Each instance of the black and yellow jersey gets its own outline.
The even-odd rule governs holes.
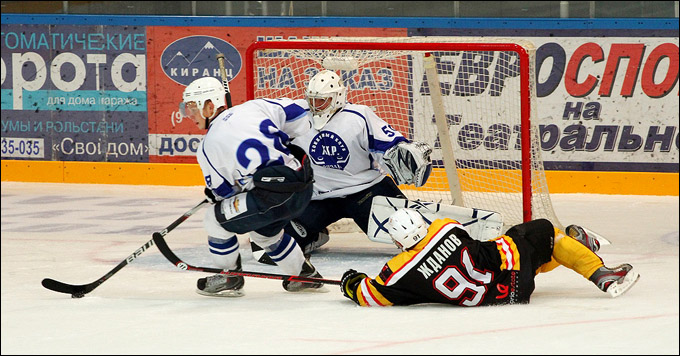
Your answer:
[[[410,305],[420,303],[444,303],[463,306],[474,306],[521,303],[528,302],[528,294],[525,298],[523,293],[517,293],[520,265],[520,256],[516,245],[511,237],[504,235],[490,241],[478,241],[471,238],[463,226],[455,220],[441,219],[433,222],[428,229],[428,235],[412,248],[399,254],[387,262],[375,279],[365,278],[358,284],[354,300],[362,306]],[[533,292],[533,280],[530,288]]]

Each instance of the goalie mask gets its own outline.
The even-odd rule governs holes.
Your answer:
[[[184,117],[190,118],[197,126],[201,127],[200,123],[205,120],[205,129],[208,125],[208,122],[215,114],[220,107],[226,106],[226,92],[221,81],[213,77],[204,77],[196,80],[189,84],[185,89],[183,95],[183,101],[180,105],[180,114]],[[204,108],[208,100],[215,106],[213,112],[208,116],[204,116]]]
[[[396,246],[405,251],[414,246],[420,241],[427,236],[428,229],[428,225],[420,214],[416,210],[405,208],[400,208],[393,213],[389,218],[385,226],[389,234]]]
[[[347,89],[343,84],[340,76],[334,72],[329,70],[322,70],[315,75],[310,81],[307,87],[306,96],[313,118],[313,125],[316,130],[321,130],[328,122],[335,113],[343,108],[347,103],[346,99]]]

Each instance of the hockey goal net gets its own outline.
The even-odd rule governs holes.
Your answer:
[[[247,98],[276,97],[303,98],[306,85],[311,77],[321,69],[332,69],[341,75],[348,90],[348,102],[369,106],[382,118],[409,139],[429,143],[432,147],[433,171],[426,185],[420,188],[406,185],[400,187],[410,200],[430,201],[491,210],[501,213],[507,226],[542,217],[561,227],[552,207],[542,161],[538,129],[535,123],[536,110],[534,50],[532,43],[485,38],[410,37],[397,38],[336,38],[257,42],[248,48],[246,62]]]

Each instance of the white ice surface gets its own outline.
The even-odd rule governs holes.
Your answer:
[[[207,274],[178,270],[153,247],[81,300],[42,288],[41,280],[47,277],[71,284],[87,284],[100,278],[151,238],[151,234],[166,227],[202,199],[202,187],[171,187],[63,184],[2,182],[1,267],[2,301],[2,354],[455,354],[679,354],[678,232],[679,228],[678,197],[588,195],[584,194],[552,195],[555,209],[563,224],[577,223],[588,227],[613,241],[599,252],[606,265],[614,266],[628,261],[642,274],[639,282],[627,293],[613,300],[582,277],[563,267],[538,277],[530,305],[466,308],[432,304],[407,307],[361,308],[342,296],[338,286],[326,286],[328,293],[293,294],[283,291],[279,281],[247,277],[244,298],[209,298],[194,293],[196,279]],[[383,264],[398,251],[391,245],[371,242],[359,233],[333,234],[330,242],[311,257],[313,262],[326,279],[339,279],[346,269],[353,268],[375,276]],[[200,211],[165,237],[169,245],[182,258],[193,265],[210,266]],[[240,237],[245,270],[280,273],[276,268],[254,263],[245,237]]]

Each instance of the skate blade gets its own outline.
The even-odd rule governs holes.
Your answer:
[[[325,285],[318,288],[307,288],[295,291],[292,291],[286,290],[287,292],[299,294],[306,293],[327,293],[331,291],[325,286]]]
[[[245,294],[242,289],[240,290],[228,290],[222,291],[215,293],[206,292],[198,289],[196,289],[196,293],[201,295],[213,297],[225,297],[230,298],[241,297],[245,295]]]
[[[615,298],[623,294],[636,284],[640,277],[639,273],[636,272],[631,269],[626,275],[623,280],[624,281],[614,283],[608,288],[607,292],[614,298]]]
[[[608,245],[612,245],[610,241],[600,234],[593,231],[585,227],[581,226],[586,233],[590,236],[597,240],[600,244],[600,246]]]

